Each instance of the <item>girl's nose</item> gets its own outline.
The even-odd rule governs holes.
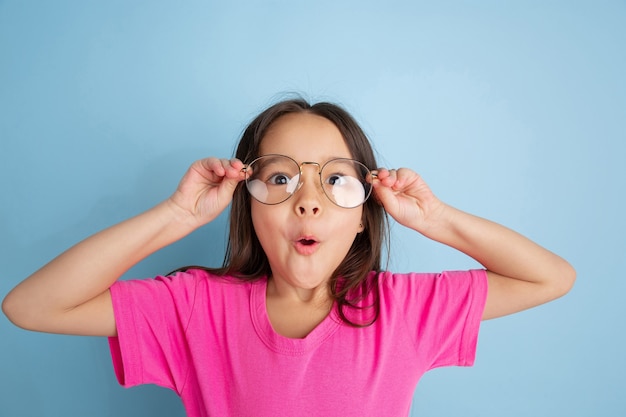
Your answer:
[[[308,169],[303,169],[303,173],[301,179],[302,182],[300,187],[294,195],[295,200],[294,209],[299,216],[312,215],[319,215],[321,211],[323,195],[323,191],[321,187],[318,171],[313,166]]]

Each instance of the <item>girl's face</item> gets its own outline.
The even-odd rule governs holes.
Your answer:
[[[251,213],[253,226],[269,262],[275,284],[302,290],[324,289],[333,272],[345,258],[357,234],[363,230],[362,222],[363,206],[350,209],[338,207],[325,196],[320,183],[317,165],[302,165],[302,186],[290,199],[277,205],[265,205],[251,198]],[[340,132],[334,124],[323,117],[306,113],[284,115],[274,122],[262,140],[258,155],[277,154],[289,156],[300,164],[304,162],[316,162],[321,166],[332,158],[353,158]]]

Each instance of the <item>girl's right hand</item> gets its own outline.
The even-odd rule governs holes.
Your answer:
[[[234,191],[240,181],[245,180],[244,164],[236,158],[230,160],[211,157],[194,162],[190,167],[180,182],[176,191],[169,199],[175,208],[179,209],[186,221],[196,228],[214,220],[228,205],[232,200]]]

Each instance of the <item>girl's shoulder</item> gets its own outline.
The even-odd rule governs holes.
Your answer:
[[[217,291],[221,290],[226,291],[239,291],[248,289],[253,286],[260,285],[264,285],[267,280],[266,276],[253,279],[246,279],[231,275],[219,273],[212,269],[201,267],[190,267],[175,272],[162,277],[156,277],[155,280],[167,281],[179,285],[200,287]]]
[[[471,291],[474,289],[481,290],[486,287],[487,276],[485,269],[472,269],[470,270],[453,270],[438,272],[420,272],[398,273],[387,271],[379,273],[377,277],[378,281],[378,288],[382,296],[395,294],[401,297],[423,296],[429,293],[433,294],[438,293],[444,295],[452,291]]]
[[[404,272],[382,271],[378,273],[372,272],[370,276],[377,274],[379,281],[384,283],[391,284],[406,282],[431,282],[439,280],[452,279],[464,279],[468,278],[472,279],[477,278],[486,277],[486,271],[483,269],[470,269],[468,270],[446,270],[438,272]]]
[[[198,267],[191,267],[175,271],[169,274],[143,279],[133,279],[117,281],[111,288],[115,295],[129,294],[136,298],[140,296],[157,299],[164,297],[178,299],[213,298],[222,298],[235,297],[243,292],[250,292],[251,287],[263,284],[267,281],[264,277],[254,280],[245,280],[229,275],[219,275],[206,268]]]

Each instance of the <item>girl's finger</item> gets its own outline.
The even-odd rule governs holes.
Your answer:
[[[245,177],[244,164],[238,159],[234,158],[229,160],[226,168],[226,172],[225,177],[229,179],[237,180],[237,182],[243,180]]]
[[[217,158],[211,157],[210,158],[206,158],[199,161],[199,165],[208,173],[214,174],[218,176],[224,176],[225,170],[222,160]]]
[[[378,171],[378,178],[381,183],[385,186],[387,187],[391,187],[395,184],[397,177],[397,171],[396,169],[392,169],[380,168]]]

